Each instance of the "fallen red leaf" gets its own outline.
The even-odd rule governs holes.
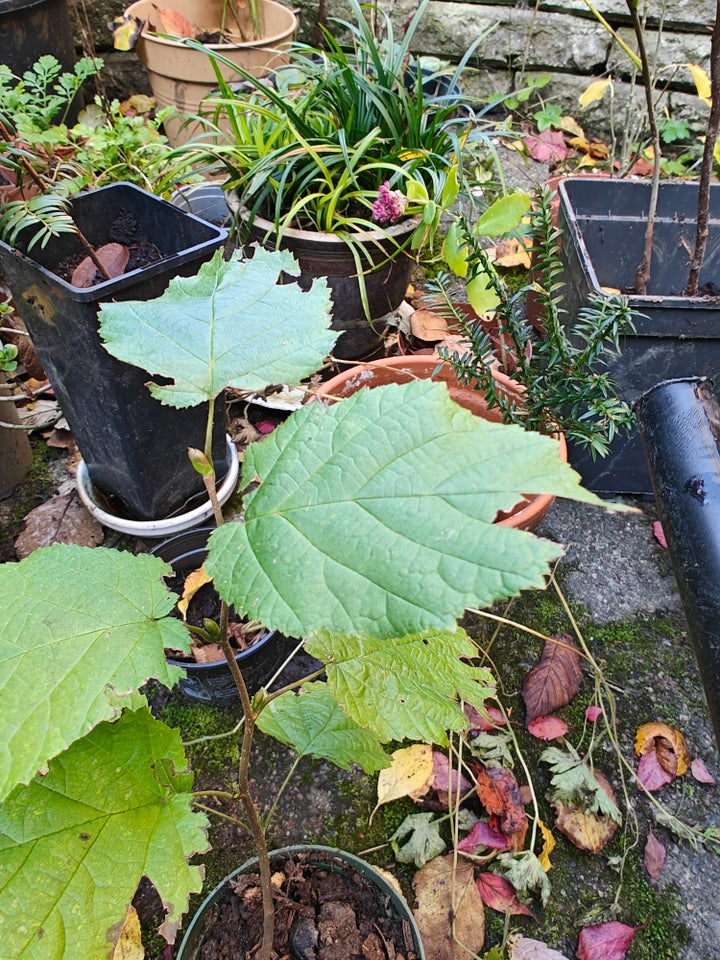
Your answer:
[[[641,757],[638,765],[637,776],[641,783],[650,791],[656,791],[672,781],[673,776],[663,769],[655,752],[650,752]]]
[[[539,717],[546,717],[571,701],[579,689],[582,679],[579,649],[569,634],[555,636],[546,642],[539,663],[529,671],[524,680],[522,690],[522,696],[526,706],[526,720],[527,724]]]
[[[485,732],[490,732],[498,728],[506,725],[506,721],[505,717],[500,709],[495,707],[487,707],[485,711],[486,716],[480,713],[476,708],[466,704],[465,711],[470,729]]]
[[[648,873],[652,880],[657,880],[662,870],[665,860],[667,851],[663,844],[660,842],[650,829],[644,851],[644,864]]]
[[[653,534],[659,543],[663,548],[667,548],[667,544],[662,525],[661,521],[654,521],[652,525],[652,530]]]
[[[690,768],[691,769],[691,773],[695,780],[701,783],[714,784],[715,781],[703,760],[699,758],[696,758],[692,760]]]
[[[558,717],[552,716],[538,717],[527,724],[527,730],[532,736],[542,740],[552,740],[564,736],[568,731],[568,727],[566,723]]]
[[[537,919],[530,909],[518,899],[516,890],[506,879],[489,872],[479,874],[477,881],[477,888],[484,903],[492,909],[504,913],[529,916],[535,920]]]
[[[562,132],[547,129],[539,133],[526,135],[523,140],[531,157],[540,162],[552,164],[563,161],[569,156],[570,152]]]
[[[595,723],[600,716],[602,715],[603,711],[601,707],[595,705],[591,705],[586,709],[585,713],[586,719],[590,722]]]
[[[501,832],[496,830],[485,821],[478,821],[472,828],[468,835],[458,843],[457,849],[466,852],[475,853],[478,846],[482,846],[492,849],[503,850],[508,848],[508,837]]]
[[[611,921],[606,923],[584,928],[580,933],[578,949],[576,955],[579,960],[623,960],[635,934],[640,927],[632,927],[615,921]]]

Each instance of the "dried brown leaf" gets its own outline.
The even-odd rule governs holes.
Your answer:
[[[548,716],[571,701],[579,689],[582,679],[579,649],[570,634],[563,634],[554,637],[547,641],[538,664],[528,672],[523,683],[522,696],[526,706],[526,725],[539,717]]]
[[[691,760],[689,751],[683,734],[676,728],[662,722],[651,722],[641,726],[636,733],[635,748],[636,755],[642,756],[654,751],[662,768],[672,777],[684,775],[689,768]]]
[[[475,883],[473,866],[469,861],[458,860],[455,870],[452,855],[433,859],[418,871],[413,880],[417,903],[414,913],[419,927],[427,956],[437,960],[467,960],[468,955],[479,953],[484,943],[485,928],[483,903]]]
[[[38,548],[57,542],[70,543],[86,546],[96,546],[102,542],[103,534],[101,525],[90,515],[74,491],[53,497],[28,513],[21,531],[15,542],[15,549],[18,557],[22,559]]]
[[[123,245],[115,243],[109,243],[99,248],[95,251],[97,259],[102,265],[110,278],[121,276],[125,271],[129,258],[129,249]],[[86,257],[74,270],[71,279],[72,286],[82,288],[91,287],[97,282],[96,278],[98,273],[96,265],[90,257]]]
[[[426,341],[433,342],[442,340],[448,334],[448,327],[444,318],[437,313],[427,309],[419,309],[414,311],[410,318],[410,323],[412,334],[419,339]]]
[[[191,648],[194,659],[197,663],[215,662],[225,660],[225,655],[223,649],[219,644],[211,643],[193,643]]]
[[[176,10],[158,7],[156,4],[152,4],[153,9],[158,19],[158,24],[160,28],[160,32],[166,33],[178,37],[194,37],[197,32],[196,28],[189,20]]]
[[[577,848],[592,853],[599,853],[613,836],[620,824],[608,817],[597,813],[587,813],[582,809],[565,801],[555,801],[552,805],[556,814],[556,826]],[[594,769],[594,775],[601,788],[614,803],[615,797],[609,782],[600,771]]]

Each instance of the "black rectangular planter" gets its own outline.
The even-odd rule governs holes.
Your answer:
[[[659,381],[681,377],[708,376],[720,383],[720,294],[720,215],[720,185],[712,186],[710,237],[699,286],[708,285],[713,295],[689,298],[684,295],[689,259],[695,240],[697,183],[661,183],[650,282],[646,296],[633,295],[634,273],[642,257],[650,191],[649,182],[586,177],[560,181],[559,227],[561,231],[565,286],[562,294],[569,321],[574,320],[580,307],[587,303],[589,293],[603,293],[605,288],[627,294],[630,305],[643,315],[636,322],[636,333],[622,338],[622,355],[611,360],[608,368],[624,399],[631,402]],[[585,485],[598,492],[652,495],[652,487],[640,437],[636,430],[629,439],[615,439],[609,457],[592,461],[587,452],[570,447],[570,463],[581,473]]]
[[[102,301],[147,300],[161,296],[173,276],[192,276],[225,240],[226,231],[203,221],[130,184],[118,183],[76,196],[71,207],[77,225],[95,248],[121,237],[113,235],[119,223],[139,226],[142,238],[158,248],[163,259],[86,289],[75,287],[52,271],[82,251],[75,234],[60,234],[43,248],[38,244],[26,255],[32,233],[25,230],[13,249],[0,240],[0,266],[79,447],[93,484],[132,519],[160,519],[180,512],[193,497],[205,495],[202,481],[188,461],[187,446],[203,447],[207,412],[204,406],[179,410],[154,400],[145,385],[150,378],[146,371],[114,359],[104,348],[98,332],[98,310]],[[221,475],[225,472],[224,420],[221,409],[215,419],[214,456]]]

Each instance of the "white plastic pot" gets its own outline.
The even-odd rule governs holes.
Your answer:
[[[80,498],[90,513],[104,526],[131,536],[143,538],[164,538],[193,528],[212,516],[213,510],[209,499],[197,507],[184,513],[158,520],[131,520],[115,514],[100,506],[96,491],[91,481],[84,460],[79,461],[77,473],[77,485]],[[218,489],[218,498],[222,505],[228,500],[235,488],[239,474],[239,462],[236,448],[230,437],[226,435],[227,451],[227,472]]]

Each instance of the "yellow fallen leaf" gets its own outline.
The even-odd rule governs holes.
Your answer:
[[[529,269],[531,265],[531,258],[530,253],[532,246],[532,241],[529,237],[524,239],[523,243],[514,238],[502,241],[495,247],[495,264],[502,267],[509,267],[522,266]]]
[[[694,64],[686,63],[687,66],[694,80],[699,98],[710,107],[711,104],[711,84],[707,72],[702,68]]]
[[[473,865],[468,861],[459,859],[454,863],[454,855],[450,854],[430,861],[416,873],[413,882],[417,903],[414,914],[419,927],[427,956],[435,960],[465,960],[482,950],[485,933],[484,906],[475,882]]]
[[[560,117],[559,127],[566,132],[578,136],[584,136],[584,131],[575,118],[569,115],[564,115]]]
[[[132,903],[128,908],[121,930],[112,955],[112,960],[143,960],[145,953],[141,938],[141,931],[139,917]]]
[[[608,286],[602,286],[600,289],[605,293],[613,295],[621,295],[621,289]]]
[[[381,805],[406,796],[416,800],[429,790],[433,776],[432,747],[427,744],[415,744],[410,747],[397,750],[392,756],[390,767],[380,771],[377,788],[378,801],[375,810]]]
[[[212,578],[205,572],[204,567],[200,567],[189,574],[185,580],[183,592],[181,599],[177,602],[177,607],[184,621],[186,619],[188,607],[195,594],[206,584],[212,582]]]
[[[554,836],[549,828],[544,823],[541,819],[538,819],[538,825],[542,834],[544,843],[541,853],[539,854],[538,859],[545,872],[548,872],[552,866],[550,859],[550,855],[556,846],[556,842]]]
[[[637,730],[635,744],[635,752],[638,756],[646,754],[656,749],[655,738],[660,737],[668,741],[671,745],[677,760],[676,776],[682,776],[689,768],[691,757],[684,736],[679,730],[664,723],[652,722],[643,725]]]
[[[583,109],[589,105],[602,99],[606,91],[612,83],[612,77],[592,81],[589,85],[578,98],[580,105]]]

